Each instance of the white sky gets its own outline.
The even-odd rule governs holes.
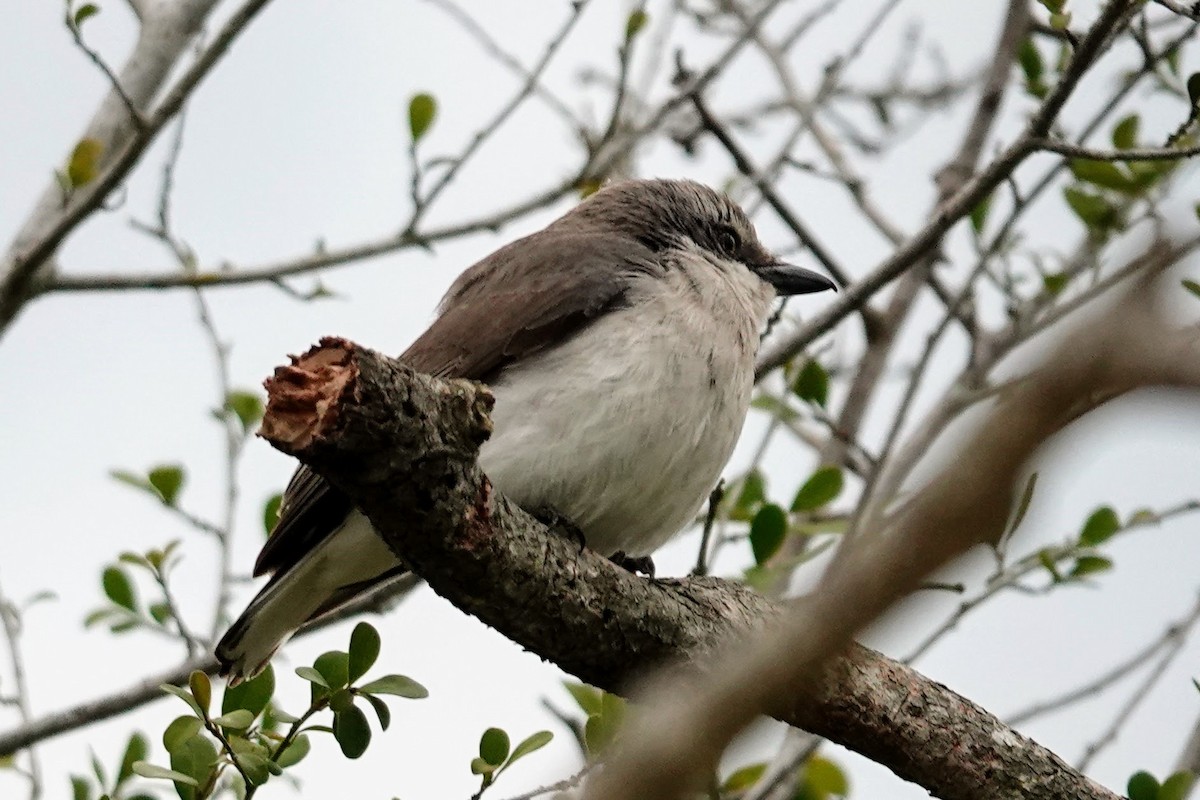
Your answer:
[[[24,646],[34,707],[40,715],[101,695],[177,663],[182,648],[138,633],[114,639],[105,630],[82,631],[81,618],[100,603],[99,570],[122,550],[142,551],[182,537],[185,556],[174,585],[195,627],[207,629],[216,564],[209,541],[181,526],[144,497],[106,477],[109,470],[178,461],[189,469],[183,505],[211,517],[219,507],[222,442],[206,413],[216,403],[212,364],[189,293],[52,296],[31,305],[0,343],[0,486],[0,586],[17,600],[48,588],[59,598],[29,611]],[[177,229],[206,263],[254,264],[309,251],[317,240],[347,244],[391,232],[407,214],[406,103],[413,92],[430,91],[440,99],[440,115],[425,144],[427,154],[455,152],[516,86],[451,23],[426,3],[361,0],[351,7],[314,0],[271,4],[191,102],[175,201]],[[324,740],[298,772],[305,797],[330,797],[351,785],[360,797],[467,798],[478,784],[467,768],[483,728],[499,724],[518,738],[546,726],[558,737],[489,792],[499,799],[563,776],[575,766],[574,745],[539,705],[543,696],[566,708],[558,672],[423,590],[377,624],[385,639],[379,670],[407,673],[431,688],[428,701],[394,704],[394,722],[359,763],[349,764]],[[923,672],[1002,716],[1099,674],[1185,613],[1200,590],[1195,522],[1187,518],[1124,539],[1110,548],[1118,566],[1093,589],[1065,588],[1048,598],[1013,597],[989,605],[918,665]],[[234,384],[253,389],[283,357],[330,333],[397,353],[427,325],[440,293],[460,270],[504,242],[551,219],[561,208],[502,231],[341,269],[322,278],[338,299],[305,305],[268,286],[209,292],[220,334],[231,343]],[[1051,447],[1015,554],[1065,538],[1101,502],[1121,510],[1171,505],[1200,494],[1200,434],[1194,402],[1160,394],[1123,402],[1078,424]],[[0,30],[0,108],[0,239],[7,241],[90,114],[105,81],[69,42],[58,3],[10,3]],[[490,209],[559,178],[575,166],[572,144],[557,121],[535,102],[495,139],[431,216],[436,225]],[[1199,712],[1200,645],[1191,644],[1091,773],[1117,790],[1137,768],[1165,773]],[[129,217],[149,218],[154,208],[161,143],[130,182],[124,206],[85,225],[63,250],[63,264],[78,273],[170,269],[167,255],[128,228]],[[976,64],[990,46],[1003,3],[907,2],[852,78],[866,83],[887,69],[901,27],[918,16],[958,73]],[[960,114],[937,116],[868,170],[875,199],[904,227],[918,224],[932,197],[927,175],[943,161],[963,123]],[[166,699],[128,717],[93,726],[41,746],[49,798],[69,796],[68,773],[87,773],[89,747],[112,766],[134,726],[148,732],[163,762],[157,732],[183,707]],[[860,235],[844,197],[827,183],[790,183],[790,200],[857,275],[887,252],[877,237]],[[261,502],[285,483],[293,464],[261,442],[251,442],[243,463],[236,563],[247,572],[261,539]],[[561,20],[563,3],[524,4],[509,0],[475,7],[490,32],[529,64]],[[618,4],[596,3],[549,78],[575,108],[574,77],[581,63],[609,68],[624,16]],[[1120,693],[1022,729],[1070,761],[1115,712]],[[871,642],[898,656],[942,619],[953,598],[922,598],[872,633]],[[723,155],[709,145],[695,163],[658,144],[640,154],[640,172],[723,182],[732,172]],[[825,61],[867,15],[839,15],[796,54],[795,70],[805,87],[815,86]],[[118,64],[134,29],[123,4],[112,0],[85,26],[88,39]],[[855,797],[925,797],[877,766],[831,749],[853,772]],[[759,58],[747,58],[712,94],[718,109],[772,86]],[[769,457],[781,498],[812,469],[810,457],[776,446]],[[288,668],[346,641],[347,627],[290,646]],[[688,535],[659,555],[660,572],[680,575],[694,560],[695,539]],[[1072,220],[1048,216],[1043,236],[1067,251],[1079,233]],[[713,41],[690,41],[689,61],[700,67],[714,51]],[[24,781],[0,771],[0,797],[22,796]],[[283,696],[299,707],[300,679],[284,678]],[[781,228],[764,216],[764,237],[786,246]],[[605,114],[605,95],[590,93],[593,118]],[[0,693],[12,686],[7,665],[0,667]],[[826,302],[819,295],[796,305],[802,312]],[[17,723],[12,712],[0,709],[0,729]],[[1095,4],[1079,2],[1076,17],[1088,19]],[[1007,110],[1011,119],[1029,108],[1018,102]]]

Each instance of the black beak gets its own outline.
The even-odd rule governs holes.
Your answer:
[[[792,264],[776,261],[757,267],[756,271],[760,278],[772,285],[779,296],[787,296],[819,292],[831,289],[836,291],[839,287],[831,279],[816,272]]]

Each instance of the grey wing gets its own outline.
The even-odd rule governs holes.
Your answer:
[[[416,370],[443,377],[490,381],[511,361],[561,341],[579,331],[591,321],[620,303],[633,274],[658,269],[650,251],[631,240],[615,246],[611,237],[556,233],[552,227],[501,249],[465,272],[443,299],[440,315],[400,358]],[[303,464],[296,470],[285,492],[278,521],[256,561],[254,574],[282,573],[296,564],[339,527],[353,507],[349,498]]]

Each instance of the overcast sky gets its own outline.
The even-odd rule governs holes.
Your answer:
[[[185,614],[207,632],[217,565],[212,545],[107,473],[178,461],[188,469],[183,505],[209,516],[220,506],[222,439],[207,413],[217,402],[213,365],[190,292],[52,296],[32,303],[0,342],[0,486],[0,588],[17,601],[47,588],[58,598],[28,611],[24,648],[34,709],[41,715],[103,694],[178,663],[183,648],[138,632],[115,639],[103,629],[82,630],[83,615],[101,604],[99,572],[123,550],[143,551],[180,537],[185,557],[174,579]],[[174,207],[177,230],[205,263],[249,265],[390,233],[408,213],[405,104],[416,91],[435,93],[442,109],[425,145],[432,151],[454,153],[517,86],[442,14],[423,2],[291,0],[270,5],[190,103]],[[394,704],[394,725],[353,765],[321,738],[298,774],[306,797],[331,797],[351,783],[359,797],[468,798],[478,782],[468,769],[482,729],[497,724],[518,737],[549,727],[559,738],[490,791],[498,799],[561,777],[576,767],[574,746],[540,704],[543,697],[569,708],[558,672],[422,589],[378,624],[385,641],[379,669],[411,675],[431,689],[429,700]],[[923,672],[1002,716],[1102,673],[1188,611],[1200,590],[1196,520],[1186,517],[1120,540],[1111,550],[1118,567],[1093,588],[1068,588],[1047,597],[1015,596],[990,604],[917,665]],[[397,353],[428,324],[439,295],[462,269],[506,241],[548,222],[563,206],[504,230],[341,268],[320,279],[336,298],[305,304],[270,286],[208,292],[218,330],[233,345],[230,366],[235,385],[253,390],[282,358],[331,333]],[[1062,541],[1099,505],[1163,508],[1200,495],[1200,427],[1194,398],[1161,393],[1120,402],[1083,420],[1053,443],[1041,462],[1038,490],[1013,552]],[[0,239],[7,242],[70,147],[106,84],[71,43],[55,2],[9,3],[0,39],[8,68],[0,72]],[[494,208],[575,168],[573,145],[554,116],[535,103],[495,138],[432,215],[443,224]],[[1200,674],[1200,646],[1192,643],[1091,772],[1115,790],[1137,769],[1166,772],[1200,711],[1191,676]],[[78,273],[170,269],[168,254],[127,225],[154,213],[162,142],[126,187],[122,205],[83,226],[61,253],[67,270]],[[962,114],[937,115],[869,168],[877,202],[911,230],[933,197],[928,177],[962,127]],[[133,727],[146,731],[163,763],[158,733],[183,707],[169,698],[129,716],[56,739],[41,747],[49,798],[69,797],[68,773],[87,773],[89,748],[112,766]],[[889,23],[890,37],[918,18],[957,74],[970,71],[990,46],[1003,4],[912,0]],[[575,107],[605,113],[602,91],[577,101],[575,76],[583,63],[609,69],[625,16],[618,3],[595,3],[548,79]],[[825,183],[809,182],[790,198],[839,256],[860,275],[888,251],[884,241],[854,233],[847,201]],[[261,503],[285,484],[293,463],[255,440],[243,458],[235,560],[247,574],[262,539]],[[531,5],[508,0],[473,8],[491,33],[529,64],[562,20],[564,2]],[[1021,728],[1071,762],[1116,712],[1119,693]],[[870,633],[868,641],[899,657],[942,619],[955,598],[922,597]],[[640,153],[640,173],[724,182],[731,170],[722,154],[706,147],[695,162],[664,145]],[[867,15],[837,14],[797,56],[795,67],[805,86],[816,85],[824,62]],[[135,30],[123,3],[110,0],[86,27],[88,39],[118,64]],[[856,797],[924,798],[879,767],[831,747],[834,758],[851,767]],[[348,626],[294,643],[278,663],[288,708],[298,708],[304,689],[289,669],[346,640]],[[758,91],[770,79],[761,61],[746,59],[714,92],[714,103]],[[813,468],[810,456],[776,446],[768,461],[781,498]],[[661,574],[683,574],[694,560],[696,538],[689,534],[657,558]],[[888,67],[895,47],[869,53],[851,74],[864,83]],[[1049,216],[1043,237],[1075,239],[1074,221]],[[703,66],[716,49],[713,40],[687,42],[690,62]],[[24,781],[0,771],[0,797],[23,796]],[[773,245],[788,245],[779,227],[764,217],[763,234]],[[731,548],[723,569],[733,574],[750,556]],[[828,301],[816,295],[793,305],[801,314]],[[12,687],[7,662],[0,666],[0,694]],[[13,712],[0,708],[0,729],[17,724]],[[1193,174],[1181,196],[1194,198],[1200,186]],[[1095,3],[1078,2],[1076,15],[1088,19]],[[945,573],[956,580],[981,574],[965,568]],[[1030,108],[1017,103],[1005,111],[1012,119]],[[750,444],[763,421],[751,418]],[[747,461],[743,446],[730,470]],[[655,96],[670,89],[660,76]]]

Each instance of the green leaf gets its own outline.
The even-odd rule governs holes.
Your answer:
[[[1141,188],[1133,177],[1123,171],[1113,162],[1083,159],[1073,159],[1069,162],[1071,171],[1078,180],[1098,186],[1124,192],[1131,192],[1136,193]]]
[[[90,800],[91,796],[91,786],[89,781],[81,776],[73,775],[70,779],[73,795],[73,800]]]
[[[328,687],[332,689],[337,689],[347,686],[349,682],[348,654],[343,651],[326,651],[315,659],[313,666],[325,680]]]
[[[227,393],[224,406],[225,410],[232,413],[239,419],[244,433],[248,434],[253,426],[261,420],[264,412],[263,400],[255,393],[242,390],[235,390]]]
[[[721,786],[722,794],[732,794],[742,792],[758,783],[766,771],[767,763],[759,762],[739,768],[727,777]]]
[[[816,470],[813,474],[798,490],[791,507],[791,511],[811,511],[822,507],[833,501],[841,493],[844,481],[841,469],[835,466],[823,466]]]
[[[189,677],[189,688],[200,709],[207,717],[207,712],[211,705],[211,682],[206,673],[199,670],[194,670]]]
[[[826,405],[829,385],[829,377],[827,372],[820,363],[815,360],[808,360],[802,368],[793,384],[792,389],[795,394],[802,399],[822,407]]]
[[[766,483],[763,474],[757,469],[751,469],[738,484],[732,507],[728,515],[731,519],[739,521],[750,521],[765,499]]]
[[[265,532],[269,537],[278,521],[280,509],[282,505],[282,493],[277,493],[269,498],[264,505],[263,514],[263,520]]]
[[[1065,287],[1069,280],[1069,276],[1062,272],[1043,275],[1042,279],[1044,288],[1047,294],[1051,296],[1057,296]]]
[[[266,668],[252,679],[241,683],[234,687],[227,687],[223,693],[221,712],[226,714],[239,709],[245,710],[251,713],[252,717],[256,717],[265,710],[274,692],[275,686],[275,679],[273,669],[269,663]]]
[[[751,524],[749,536],[752,551],[757,564],[762,564],[777,552],[782,544],[787,533],[788,523],[787,513],[779,506],[774,504],[767,504],[762,507],[755,516]]]
[[[818,757],[814,757],[809,760],[804,768],[804,774],[803,783],[810,793],[818,797],[827,797],[831,795],[846,796],[849,792],[849,787],[847,779],[841,768],[832,761]]]
[[[218,754],[215,744],[207,737],[199,735],[187,740],[182,747],[170,754],[170,764],[172,769],[190,777],[202,786],[208,784],[218,763]],[[182,800],[193,800],[197,794],[192,787],[176,782],[176,790]]]
[[[488,764],[498,767],[504,764],[510,752],[510,738],[506,731],[500,728],[490,727],[482,734],[479,746],[479,756]]]
[[[1112,145],[1118,149],[1130,149],[1137,146],[1140,123],[1140,118],[1138,114],[1130,114],[1120,120],[1113,130],[1112,135]]]
[[[278,767],[271,763],[265,756],[255,753],[250,753],[239,756],[239,762],[243,771],[254,786],[263,785],[268,779],[273,767],[279,772]]]
[[[356,759],[364,753],[370,743],[371,733],[365,713],[356,706],[352,706],[347,710],[334,715],[333,734],[345,756],[350,759]]]
[[[212,722],[224,728],[235,730],[244,730],[251,725],[255,717],[250,711],[243,709],[237,709],[226,714],[223,714],[213,719]]]
[[[1085,522],[1080,534],[1079,540],[1082,545],[1092,547],[1103,544],[1120,530],[1120,521],[1115,511],[1111,507],[1105,506],[1094,511]]]
[[[1039,562],[1050,574],[1055,583],[1061,582],[1063,578],[1057,567],[1053,552],[1048,548],[1044,548],[1038,552],[1038,558]]]
[[[989,195],[979,202],[971,211],[969,215],[969,219],[972,229],[976,236],[982,235],[990,209],[992,197],[993,196]]]
[[[479,757],[473,757],[470,763],[470,769],[473,774],[490,776],[495,771],[497,767],[488,763],[483,759]]]
[[[584,735],[584,742],[590,754],[597,754],[606,748],[613,740],[623,724],[625,713],[625,701],[618,696],[611,693],[604,693],[601,700],[601,711],[590,716],[585,724]]]
[[[1066,187],[1064,191],[1064,196],[1069,206],[1088,227],[1103,231],[1115,226],[1119,218],[1119,212],[1109,201],[1098,195],[1073,187]]]
[[[306,666],[295,667],[295,674],[309,682],[327,689],[331,688],[325,678],[319,671],[312,667]]]
[[[361,694],[370,704],[375,712],[380,724],[381,730],[386,731],[390,725],[391,717],[391,713],[385,701],[373,695],[367,694]]]
[[[336,713],[346,710],[354,704],[354,696],[350,690],[346,688],[342,688],[334,691],[329,699],[329,707]]]
[[[102,586],[105,596],[116,605],[131,611],[136,611],[137,603],[132,583],[125,571],[115,566],[109,566],[102,572]]]
[[[148,754],[148,744],[146,738],[139,732],[135,732],[129,739],[117,774],[116,785],[120,786],[133,775],[132,766],[134,762],[144,760]]]
[[[576,703],[584,713],[589,715],[599,713],[602,708],[602,691],[589,685],[572,681],[563,681],[564,688],[569,692]]]
[[[1139,771],[1131,776],[1127,785],[1127,795],[1130,800],[1157,800],[1159,788],[1159,783],[1149,772]]]
[[[164,625],[171,616],[171,611],[170,606],[163,602],[155,603],[148,606],[147,610],[151,617],[160,625]]]
[[[178,697],[183,700],[194,710],[197,715],[203,715],[203,712],[196,700],[188,690],[172,684],[162,684],[159,688],[163,691]]]
[[[1187,771],[1181,771],[1173,774],[1163,781],[1158,792],[1157,800],[1185,800],[1189,794],[1196,779],[1195,775]]]
[[[155,779],[165,779],[193,787],[199,786],[199,782],[194,778],[184,773],[149,763],[145,761],[138,761],[133,764],[132,769],[136,774],[146,778]]]
[[[306,734],[301,734],[277,757],[276,761],[280,766],[285,768],[293,766],[305,758],[311,749],[311,744],[309,738]]]
[[[625,40],[628,44],[645,26],[648,21],[648,14],[643,10],[639,9],[632,12],[627,19],[625,31]]]
[[[1031,38],[1027,38],[1021,45],[1018,52],[1018,60],[1025,78],[1026,91],[1034,97],[1041,98],[1045,96],[1048,89],[1043,80],[1044,70],[1044,63],[1040,52]]]
[[[163,732],[162,740],[164,747],[168,753],[173,753],[182,748],[188,740],[197,735],[203,726],[203,722],[200,718],[193,716],[180,716],[171,722]]]
[[[396,674],[391,674],[359,687],[360,692],[368,694],[380,694],[391,695],[411,699],[422,699],[428,697],[428,690],[423,686],[409,677]]]
[[[178,465],[162,465],[151,470],[147,476],[149,483],[167,506],[174,507],[183,484],[185,476],[183,468]]]
[[[508,760],[508,764],[511,765],[520,759],[542,748],[552,741],[553,737],[553,733],[546,730],[542,730],[530,735],[520,742],[513,750],[511,755]]]
[[[1191,74],[1186,82],[1186,86],[1190,102],[1193,108],[1200,106],[1200,72]]]
[[[99,7],[92,3],[86,3],[77,9],[73,17],[73,25],[78,32],[83,22],[89,18],[99,13]]]
[[[1184,288],[1198,297],[1200,297],[1200,283],[1190,279],[1183,279],[1181,282]]]
[[[381,646],[380,636],[375,628],[367,622],[360,622],[355,627],[351,636],[348,655],[348,681],[352,683],[365,674],[375,662],[379,654]]]
[[[1079,579],[1091,575],[1107,571],[1112,569],[1113,564],[1112,560],[1106,557],[1096,556],[1082,556],[1077,559],[1068,577],[1075,579]]]
[[[425,93],[415,95],[410,101],[409,108],[409,121],[412,140],[414,144],[422,138],[431,126],[436,116],[437,108],[436,100],[432,95]]]
[[[79,188],[95,180],[99,172],[99,162],[104,150],[104,143],[92,138],[84,138],[79,141],[73,150],[69,158],[66,171],[67,178],[72,188]]]

